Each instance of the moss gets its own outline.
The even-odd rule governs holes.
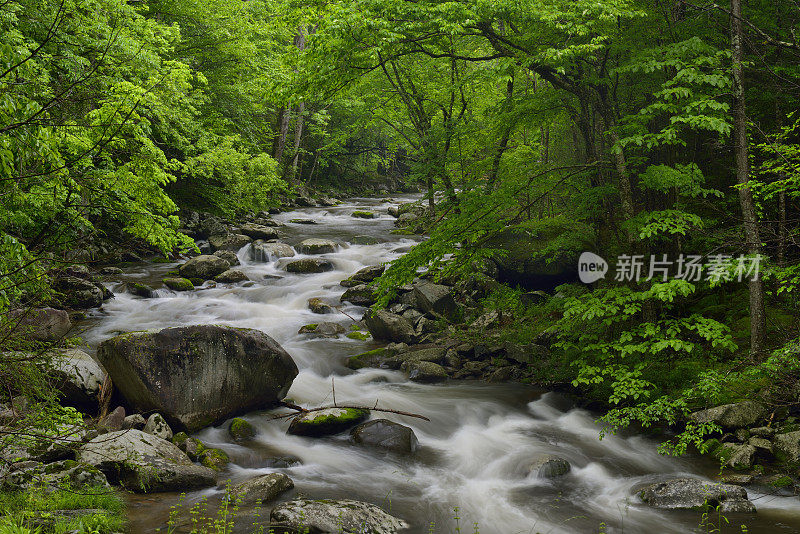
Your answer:
[[[189,437],[187,433],[183,432],[179,432],[174,434],[171,442],[180,448],[185,448],[185,444]]]
[[[186,278],[176,277],[167,277],[161,281],[168,287],[176,291],[189,291],[194,289],[194,285],[191,280]]]
[[[346,363],[347,367],[355,370],[367,367],[373,366],[378,363],[382,359],[392,355],[391,351],[384,347],[365,352],[349,358]]]
[[[228,429],[229,434],[235,441],[245,441],[254,438],[256,434],[256,430],[252,424],[241,418],[234,418],[231,422]]]
[[[350,215],[355,218],[371,219],[375,218],[375,217],[374,213],[367,211],[360,210],[356,210]]]
[[[198,286],[203,284],[206,281],[201,278],[189,278],[189,280],[194,286]]]
[[[230,461],[230,459],[226,453],[220,449],[208,448],[199,454],[200,463],[204,466],[218,471],[224,468]]]
[[[298,332],[299,334],[310,333],[315,332],[317,329],[319,325],[315,323],[313,324],[309,324],[302,326]]]
[[[790,487],[793,483],[792,477],[785,475],[773,481],[771,485],[778,488]]]
[[[345,336],[351,339],[365,341],[371,338],[370,334],[364,332],[358,331],[352,331],[354,332],[350,332]]]

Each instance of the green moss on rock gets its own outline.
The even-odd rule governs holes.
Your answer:
[[[230,463],[230,458],[225,452],[220,449],[212,448],[207,448],[199,456],[199,461],[204,466],[219,471]]]
[[[236,441],[246,441],[255,437],[257,432],[256,431],[252,424],[245,420],[237,417],[230,422],[228,429],[229,435]]]
[[[194,289],[194,285],[190,279],[179,277],[167,277],[162,280],[165,285],[171,289],[178,291],[189,291]]]

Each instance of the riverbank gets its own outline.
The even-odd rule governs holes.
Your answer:
[[[360,322],[367,302],[342,299],[355,272],[368,279],[376,265],[399,257],[420,238],[393,234],[396,219],[388,213],[396,204],[373,199],[358,199],[338,206],[302,209],[269,216],[278,226],[270,226],[294,255],[276,258],[275,246],[244,244],[233,254],[241,264],[211,276],[188,291],[172,289],[162,281],[187,263],[140,263],[124,266],[104,282],[117,296],[87,314],[80,324],[88,353],[118,334],[140,330],[215,324],[264,331],[289,353],[299,369],[286,398],[305,408],[333,404],[346,404],[392,409],[426,416],[430,421],[373,412],[373,420],[386,417],[412,430],[420,446],[410,457],[361,446],[347,433],[315,438],[286,433],[289,419],[274,420],[275,411],[250,411],[242,417],[255,431],[251,440],[239,441],[229,433],[230,418],[191,435],[209,449],[221,451],[231,460],[216,473],[217,485],[186,492],[184,511],[208,498],[211,507],[225,495],[224,484],[229,478],[234,485],[268,474],[284,474],[294,484],[267,507],[274,508],[301,495],[316,499],[354,499],[377,505],[411,525],[411,532],[427,532],[429,521],[450,529],[457,513],[463,522],[477,522],[481,532],[508,532],[531,527],[568,532],[592,532],[602,523],[618,528],[684,532],[697,526],[699,513],[657,511],[638,501],[638,491],[650,484],[685,476],[706,480],[716,471],[714,462],[693,458],[675,459],[658,455],[655,441],[630,434],[597,439],[596,413],[577,409],[569,399],[523,382],[544,383],[526,373],[544,358],[542,350],[495,344],[487,335],[503,328],[503,318],[490,316],[478,334],[474,318],[465,313],[459,289],[423,279],[403,290],[387,312],[403,318],[400,337],[389,347],[376,318]],[[165,525],[180,494],[171,491],[157,495],[142,494],[129,497],[131,532],[150,532]],[[757,489],[749,494],[760,513],[731,516],[732,523],[747,524],[751,532],[765,532],[777,522],[793,521],[795,498],[771,498]],[[539,477],[530,465],[547,455],[561,458],[571,466],[568,473],[556,478]],[[308,273],[289,271],[288,263],[301,260],[329,261],[331,269]],[[368,351],[381,351],[375,367],[350,368]],[[248,280],[230,281],[212,280],[230,269],[241,271]],[[334,250],[321,248],[312,253],[306,240],[335,240]],[[320,314],[308,307],[311,299],[317,299],[330,313]],[[230,254],[208,248],[208,255],[226,259]],[[353,217],[354,212],[372,212],[376,218]],[[351,298],[365,297],[364,291],[351,291]],[[150,292],[140,292],[133,283],[149,287]],[[300,334],[303,328],[315,324],[317,328]],[[535,346],[547,348],[544,336]],[[333,330],[317,331],[327,322]],[[245,518],[254,508],[242,507]]]

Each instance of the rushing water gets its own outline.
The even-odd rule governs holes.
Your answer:
[[[388,204],[376,199],[355,199],[334,208],[309,208],[274,216],[286,224],[284,241],[293,245],[308,237],[331,238],[351,245],[324,256],[335,263],[335,271],[319,274],[287,274],[277,262],[249,262],[247,247],[239,252],[243,270],[253,282],[182,293],[160,290],[157,298],[143,299],[121,291],[89,320],[84,337],[91,347],[120,332],[193,324],[223,324],[260,329],[276,339],[292,356],[300,369],[288,395],[294,402],[307,406],[329,405],[334,381],[337,401],[384,407],[427,415],[431,422],[393,414],[386,417],[413,428],[422,446],[414,458],[400,458],[351,445],[345,435],[319,439],[286,435],[287,420],[273,420],[267,411],[245,416],[259,431],[256,441],[242,446],[229,441],[224,425],[202,431],[198,436],[206,444],[224,449],[234,461],[222,476],[235,482],[271,471],[283,471],[295,481],[295,489],[281,497],[287,499],[300,494],[312,498],[350,498],[377,503],[412,524],[412,533],[428,532],[433,521],[435,532],[473,532],[475,523],[482,534],[617,532],[701,532],[699,512],[665,512],[644,507],[635,496],[637,487],[671,477],[713,475],[714,466],[701,459],[675,459],[658,455],[655,441],[635,436],[611,436],[599,441],[594,414],[576,408],[562,396],[522,385],[456,381],[431,386],[409,382],[400,372],[374,369],[352,372],[343,366],[344,359],[377,345],[347,338],[315,339],[296,333],[302,325],[322,320],[340,322],[347,327],[364,312],[363,308],[345,306],[342,314],[315,315],[306,308],[307,299],[317,296],[335,303],[344,290],[338,282],[362,267],[395,259],[415,241],[390,234],[394,219],[387,215]],[[800,502],[794,497],[750,493],[759,510],[757,517],[731,516],[723,532],[739,532],[739,523],[747,524],[750,532],[800,532]],[[178,495],[164,494],[130,497],[131,532],[151,532],[164,525]],[[542,480],[527,475],[526,464],[541,453],[559,454],[573,465],[571,473],[557,480]],[[149,264],[126,269],[125,278],[160,285],[159,279],[177,264]],[[187,502],[219,498],[219,488],[190,493]],[[290,456],[300,459],[300,465],[275,469],[273,458]],[[350,218],[354,209],[368,209],[380,214],[374,221]],[[317,225],[288,224],[291,218],[314,218]],[[378,244],[357,245],[367,237]]]

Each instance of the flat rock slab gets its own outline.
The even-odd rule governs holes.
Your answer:
[[[697,479],[677,478],[647,486],[638,493],[642,501],[651,506],[664,509],[714,509],[718,508],[723,512],[733,512],[752,513],[756,511],[755,506],[749,500],[745,489],[736,485],[705,482]]]
[[[392,534],[409,527],[406,522],[385,512],[379,507],[369,503],[350,500],[296,500],[281,504],[274,508],[270,515],[271,521],[296,528],[307,528],[308,532],[331,533],[364,534]]]

